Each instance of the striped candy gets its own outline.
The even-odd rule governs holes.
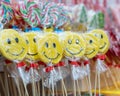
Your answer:
[[[22,3],[20,9],[22,16],[27,23],[32,27],[35,27],[39,25],[41,21],[41,11],[36,3],[32,1],[26,1],[28,2],[24,2],[23,5]]]

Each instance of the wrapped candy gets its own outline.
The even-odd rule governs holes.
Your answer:
[[[23,39],[22,38],[17,31],[16,31],[12,29],[5,29],[1,31],[0,32],[0,37],[1,35],[0,42],[1,42],[0,45],[1,46],[0,49],[2,54],[8,59],[13,61],[17,61],[15,60],[19,61],[23,60],[24,56],[25,57],[27,50],[27,46],[25,40]]]
[[[98,75],[98,80],[99,84],[98,82],[99,90],[99,95],[100,93],[100,73],[104,72],[108,69],[107,65],[104,64],[105,57],[105,53],[108,51],[110,44],[108,37],[104,30],[96,29],[94,31],[93,29],[91,33],[99,39],[99,44],[100,44],[99,49],[98,53],[99,52],[95,59],[96,59],[96,71],[95,86],[95,92],[96,90],[96,85],[97,87],[96,81],[97,83],[96,79],[97,81],[97,77]],[[95,93],[96,95],[96,92]]]
[[[26,1],[22,4],[21,3],[20,9],[20,13],[21,11],[22,16],[27,23],[32,27],[35,27],[39,25],[41,21],[41,11],[36,3],[36,2],[28,0],[24,0]]]
[[[42,23],[43,27],[46,27],[55,25],[55,23],[58,19],[60,14],[58,6],[54,3],[52,2],[47,2],[42,6],[44,6],[42,10],[43,10],[42,13],[43,14],[42,19]]]
[[[71,73],[74,80],[76,80],[83,77],[83,74],[85,74],[82,69],[79,65],[78,61],[80,58],[81,57],[84,55],[86,47],[86,43],[84,43],[84,39],[82,37],[75,33],[65,32],[67,33],[62,33],[60,37],[61,37],[62,42],[64,50],[64,56],[68,59],[71,66],[71,69],[72,73]]]
[[[2,13],[1,15],[3,19],[2,22],[3,23],[5,23],[3,24],[7,23],[12,19],[13,15],[13,11],[11,7],[10,2],[9,0],[4,0],[6,1],[1,1],[1,7],[2,11],[1,9]]]
[[[18,32],[12,29],[5,29],[1,31],[0,32],[0,48],[2,55],[8,59],[6,62],[8,65],[9,63],[8,70],[9,72],[10,70],[11,75],[18,78],[19,77],[23,78],[25,74],[21,74],[21,67],[22,67],[26,64],[23,62],[22,61],[26,55],[27,51],[27,46],[26,42]],[[13,64],[10,62],[14,61]],[[18,68],[18,72],[17,70],[16,68]],[[9,62],[7,61],[12,60]]]
[[[61,59],[62,59],[63,53],[63,49],[59,40],[58,41],[58,36],[56,34],[52,33],[47,33],[49,34],[45,34],[42,39],[41,37],[38,41],[38,53],[40,57],[41,61],[44,61],[42,62],[46,63],[47,67],[45,67],[43,71],[44,75],[43,76],[45,77],[45,81],[44,84],[46,87],[50,87],[56,84],[57,81],[60,80],[59,75],[58,77],[59,73],[55,70],[54,66],[58,64],[58,66]]]
[[[98,53],[99,49],[99,42],[98,38],[93,35],[94,34],[89,33],[85,33],[83,36],[85,41],[86,41],[86,47],[87,45],[85,55],[83,59],[82,66],[83,64],[83,69],[85,70],[87,74],[86,75],[88,76],[89,86],[89,91],[91,95],[92,96],[91,88],[91,84],[90,71],[90,63],[89,59],[91,59],[95,57]]]
[[[98,28],[98,21],[96,12],[92,10],[90,10],[89,12],[88,10],[88,15],[89,19],[88,17],[88,23],[89,29]]]
[[[26,71],[28,79],[29,77],[29,82],[34,82],[39,81],[41,77],[40,76],[38,72],[38,66],[37,62],[39,59],[39,57],[37,49],[37,40],[36,42],[37,38],[36,40],[38,33],[36,33],[33,31],[34,32],[29,32],[24,34],[24,38],[25,38],[27,43],[28,49],[26,56],[26,58],[25,58],[28,63],[27,67],[26,65],[27,70]]]
[[[85,44],[84,40],[81,35],[76,34],[78,33],[64,32],[65,33],[61,33],[60,37],[64,50],[64,56],[67,58],[68,62],[69,66],[70,64],[71,76],[73,78],[74,88],[73,86],[74,94],[75,96],[76,94],[76,86],[75,81],[78,82],[78,79],[83,78],[84,75],[86,75],[86,73],[81,66],[78,61],[79,61],[82,56],[84,55],[86,47],[86,42]],[[80,96],[80,91],[79,94]]]
[[[73,19],[74,20],[76,21],[74,22],[79,22],[85,24],[87,23],[87,19],[88,19],[87,15],[87,11],[85,5],[84,4],[80,4],[80,5],[75,6],[73,10],[73,16],[74,14]]]

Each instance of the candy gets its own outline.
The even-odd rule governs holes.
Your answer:
[[[99,40],[100,45],[99,48],[99,52],[104,54],[108,51],[110,44],[109,39],[107,35],[104,30],[96,29],[94,30],[92,30],[92,35],[93,33],[95,37],[96,36]]]
[[[3,23],[7,23],[10,19],[11,20],[13,15],[13,11],[10,4],[9,0],[5,1],[3,1],[1,2],[2,12],[3,21],[4,20],[6,21]]]
[[[55,3],[51,2],[46,2],[44,5],[44,6],[42,10],[43,10],[43,14],[44,14],[42,18],[42,25],[45,27],[51,26],[55,25],[55,23],[58,19],[59,13],[59,9],[57,5]]]
[[[88,17],[88,23],[89,29],[99,28],[98,27],[98,20],[96,12],[92,10],[90,10],[89,12],[88,10],[88,15],[89,19]]]
[[[59,63],[62,58],[63,54],[63,49],[57,35],[52,33],[47,33],[49,34],[46,34],[43,38],[38,40],[38,53],[42,61],[48,64],[49,63],[50,63],[54,64]]]
[[[99,42],[98,38],[94,36],[94,35],[90,33],[87,33],[83,35],[84,38],[86,42],[86,47],[87,45],[85,55],[87,58],[92,58],[96,56],[98,52],[99,48]]]
[[[1,52],[3,55],[5,57],[10,60],[16,60],[20,61],[26,56],[27,50],[27,46],[26,42],[18,32],[12,29],[5,29],[1,31],[0,32],[0,48]]]
[[[65,23],[70,22],[70,18],[68,13],[67,10],[66,11],[63,7],[59,6],[58,5],[60,15],[58,16],[58,20],[56,21],[55,26],[57,28],[64,25]]]
[[[21,5],[20,9],[21,15],[22,13],[22,16],[27,23],[28,21],[28,23],[30,26],[35,27],[39,25],[41,21],[41,11],[36,3],[32,1],[29,1],[25,2],[25,3]]]
[[[67,33],[63,33],[63,37],[61,34],[61,37],[62,43],[64,47],[63,46],[64,50],[64,55],[67,57],[73,58],[76,57],[74,58],[79,58],[84,55],[86,47],[86,43],[84,43],[84,40],[81,35],[79,35],[75,33],[65,32]]]
[[[32,32],[28,32],[30,33],[25,33],[24,35],[27,43],[28,51],[26,56],[26,60],[27,59],[30,61],[35,61],[39,59],[39,57],[37,49],[37,40],[36,42],[37,38],[36,40],[37,34],[38,33]]]

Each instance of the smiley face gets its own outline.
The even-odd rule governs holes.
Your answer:
[[[99,48],[99,42],[98,38],[93,35],[94,34],[89,33],[85,33],[83,36],[85,40],[87,48],[86,46],[86,50],[85,55],[87,58],[92,58],[97,55]]]
[[[4,56],[10,60],[22,60],[25,56],[27,52],[27,46],[26,42],[18,32],[12,29],[5,29],[1,31],[0,34],[0,48],[1,52],[3,55]]]
[[[37,49],[37,40],[36,42],[37,39],[36,38],[38,34],[34,32],[28,32],[30,33],[25,33],[24,35],[27,43],[28,51],[27,52],[26,59],[34,61],[39,59],[39,57]]]
[[[61,59],[63,54],[63,49],[57,35],[53,33],[49,33],[47,34],[43,37],[43,38],[38,40],[38,53],[42,61],[46,63],[53,63],[54,64],[58,63]]]
[[[74,57],[80,57],[84,55],[86,47],[86,42],[85,44],[84,40],[82,36],[75,33],[67,32],[63,35],[67,35],[64,37],[64,40],[62,40],[62,43],[64,47],[64,55],[67,57],[73,58]]]
[[[100,44],[99,48],[99,52],[104,54],[105,53],[108,51],[110,44],[107,34],[106,35],[105,31],[98,29],[96,29],[92,31],[92,35],[93,33],[95,37],[96,36],[99,40],[99,44]]]

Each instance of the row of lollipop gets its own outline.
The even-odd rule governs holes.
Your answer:
[[[92,30],[93,31],[87,33],[83,33],[65,32],[59,34],[53,33],[42,33],[32,32],[24,33],[20,33],[12,29],[5,29],[0,31],[0,51],[2,55],[6,58],[5,62],[9,65],[8,70],[10,66],[14,66],[14,68],[18,68],[19,74],[19,75],[26,84],[31,82],[32,79],[34,75],[34,81],[39,81],[41,77],[44,77],[45,79],[44,85],[48,87],[49,86],[53,84],[53,82],[55,83],[61,79],[67,77],[70,72],[67,70],[69,70],[68,66],[71,66],[71,70],[71,74],[74,80],[76,80],[90,74],[89,63],[89,59],[95,58],[101,60],[102,62],[105,58],[105,54],[109,48],[109,40],[107,35],[105,31],[103,30],[98,29]],[[105,71],[104,65],[98,63],[98,67],[101,72]],[[85,69],[82,69],[84,65]],[[16,70],[10,70],[11,71],[9,72],[14,71]],[[10,62],[7,61],[10,60]],[[16,72],[11,72],[14,73]]]
[[[9,24],[14,25],[24,28],[29,26],[30,27],[35,27],[39,26],[40,27],[44,27],[55,26],[57,28],[63,25],[64,25],[67,21],[68,23],[69,17],[66,10],[61,6],[52,2],[46,2],[42,1],[36,2],[31,0],[17,1],[15,0],[10,2],[9,0],[5,1],[0,2],[1,3],[1,7],[0,18],[1,16],[3,20],[1,21],[4,23],[11,23]],[[25,26],[22,25],[24,24]]]

